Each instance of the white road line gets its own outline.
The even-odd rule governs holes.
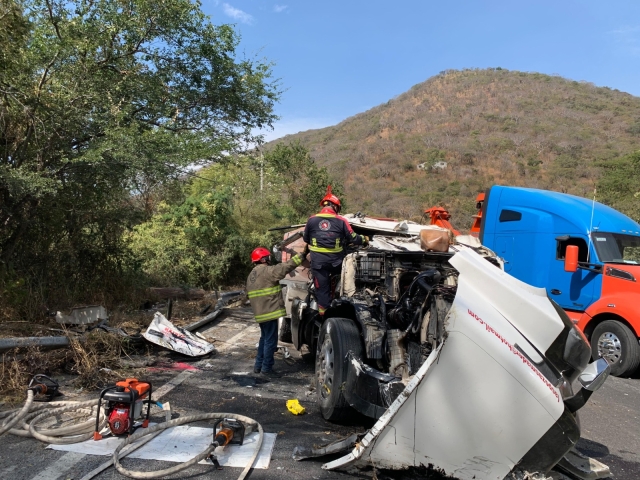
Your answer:
[[[52,464],[47,468],[36,475],[30,480],[56,480],[63,474],[69,470],[75,465],[81,461],[86,455],[74,452],[68,452]]]
[[[8,475],[10,473],[14,471],[17,467],[17,465],[11,465],[0,472],[0,478],[9,478]]]
[[[156,391],[152,392],[152,396],[155,400],[159,400],[163,396],[170,392],[170,391],[192,375],[193,375],[195,371],[185,370],[179,374],[161,387]]]
[[[56,480],[65,473],[72,468],[78,463],[84,459],[85,454],[73,452],[68,452],[47,468],[32,478],[31,480]],[[185,370],[166,383],[155,392],[152,393],[153,399],[158,400],[184,381],[195,373],[194,372]]]
[[[221,342],[225,343],[216,350],[221,351],[234,347],[242,345],[236,344],[236,342],[243,337],[252,330],[252,326],[248,326],[235,335],[229,339]]]

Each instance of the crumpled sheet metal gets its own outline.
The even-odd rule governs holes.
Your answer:
[[[144,338],[150,342],[171,350],[193,357],[205,355],[216,351],[214,346],[201,338],[182,328],[177,327],[170,322],[161,313],[156,312],[153,319],[146,332],[143,334]]]

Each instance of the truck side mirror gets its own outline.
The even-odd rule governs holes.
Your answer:
[[[564,261],[564,270],[567,272],[576,272],[578,267],[578,256],[579,250],[578,246],[574,245],[567,245],[566,250]]]
[[[599,358],[599,359],[588,365],[579,377],[578,380],[584,389],[590,391],[594,391],[600,388],[610,374],[610,370],[611,368],[607,361],[603,358]]]

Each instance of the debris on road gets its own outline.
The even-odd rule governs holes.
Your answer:
[[[301,415],[305,413],[306,409],[301,405],[297,399],[289,399],[291,400],[287,400],[286,405],[288,410],[295,415]]]
[[[297,461],[299,461],[310,458],[315,458],[338,453],[345,453],[355,447],[361,436],[357,434],[352,434],[352,435],[344,439],[337,440],[328,444],[318,447],[309,448],[309,447],[298,446],[294,448],[292,458]]]
[[[107,310],[102,306],[95,305],[93,306],[78,307],[72,309],[69,315],[64,314],[60,311],[56,312],[55,318],[57,323],[65,325],[88,325],[96,323],[100,321],[104,321],[108,320]]]
[[[236,291],[224,292],[219,299],[213,311],[197,321],[185,327],[184,330],[192,332],[212,322],[220,316],[223,312],[225,307],[231,307],[240,306],[245,296],[244,290],[240,290]]]
[[[156,312],[152,321],[145,333],[143,335],[145,339],[152,343],[189,356],[201,356],[215,352],[214,346],[208,342],[195,335],[183,328],[177,327],[170,322],[161,313]]]

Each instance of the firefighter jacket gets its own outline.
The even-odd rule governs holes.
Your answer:
[[[274,320],[286,315],[284,300],[282,294],[282,287],[278,282],[303,262],[304,257],[300,252],[286,262],[275,265],[259,264],[252,270],[247,280],[246,286],[247,296],[250,300],[251,305],[255,318],[258,323]]]
[[[312,254],[311,260],[313,268],[317,268],[321,265],[329,263],[335,266],[340,265],[346,253],[345,248],[348,244],[362,245],[364,241],[364,237],[355,233],[351,226],[345,218],[336,214],[333,209],[329,207],[325,207],[317,214],[310,217],[306,224],[303,235],[303,240],[307,243]]]

